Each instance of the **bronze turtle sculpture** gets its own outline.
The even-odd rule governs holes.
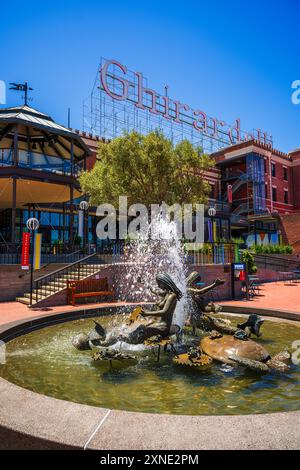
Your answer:
[[[206,355],[219,362],[231,365],[240,365],[258,372],[268,372],[272,370],[285,371],[289,370],[288,362],[290,359],[290,354],[286,351],[281,352],[272,357],[266,349],[260,344],[248,338],[246,334],[242,335],[238,333],[237,335],[223,335],[218,332],[214,332],[209,336],[204,337],[200,342],[199,349]]]

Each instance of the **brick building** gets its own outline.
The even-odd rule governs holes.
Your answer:
[[[71,243],[78,232],[79,218],[78,203],[83,196],[80,192],[77,175],[83,168],[90,169],[95,165],[98,144],[101,138],[78,130],[68,129],[55,123],[50,117],[27,106],[3,109],[0,112],[0,177],[1,183],[0,226],[1,242],[20,243],[26,220],[33,216],[39,217],[44,242],[51,243],[60,240]],[[277,243],[281,241],[292,244],[300,250],[300,231],[292,229],[300,225],[300,148],[286,154],[255,140],[238,143],[212,154],[217,166],[206,173],[206,177],[212,187],[205,215],[205,239],[212,242],[229,240],[233,236],[242,236],[250,246],[253,243]],[[97,243],[95,226],[97,222],[95,208],[90,208],[87,226],[87,236],[90,242]],[[209,215],[207,210],[213,206],[216,210],[214,217]]]
[[[243,235],[249,245],[253,243],[277,243],[282,242],[295,244],[295,237],[300,240],[300,234],[291,236],[291,231],[284,228],[289,219],[288,215],[295,216],[300,209],[300,148],[287,154],[282,152],[260,142],[253,140],[236,144],[212,154],[216,162],[216,166],[220,172],[221,186],[221,191],[218,197],[224,201],[231,200],[231,229],[233,235]]]

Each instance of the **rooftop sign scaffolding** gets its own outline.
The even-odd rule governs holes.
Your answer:
[[[205,151],[212,152],[224,147],[243,141],[255,139],[265,144],[272,144],[272,136],[258,129],[248,132],[242,132],[239,117],[232,126],[222,120],[208,116],[204,111],[192,108],[188,105],[169,97],[167,85],[163,95],[148,87],[147,80],[142,73],[130,71],[126,66],[114,60],[107,60],[102,57],[90,97],[83,104],[83,127],[85,131],[94,133],[109,139],[117,136],[127,131],[135,130],[142,133],[147,133],[156,129],[160,130],[175,143],[187,138],[195,145],[202,147]]]

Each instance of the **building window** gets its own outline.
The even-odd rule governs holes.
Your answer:
[[[272,177],[276,177],[276,165],[273,161],[271,165],[271,171]]]
[[[276,187],[272,187],[272,199],[273,201],[277,201],[277,189]]]
[[[266,175],[267,171],[267,161],[265,157],[264,162],[264,172]]]
[[[289,201],[288,190],[284,190],[284,202],[285,204],[289,204]]]
[[[288,179],[288,174],[287,167],[283,167],[283,177],[286,182]]]
[[[269,184],[265,183],[265,197],[268,198],[268,185]]]

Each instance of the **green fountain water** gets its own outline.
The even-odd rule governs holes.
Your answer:
[[[209,370],[193,371],[174,365],[170,354],[162,353],[158,364],[155,349],[148,348],[142,351],[131,353],[137,356],[137,361],[122,364],[114,362],[111,369],[108,362],[97,362],[93,360],[91,351],[78,351],[71,345],[71,338],[80,332],[89,332],[93,326],[93,319],[81,319],[75,321],[54,325],[19,337],[7,343],[7,361],[5,365],[0,365],[0,375],[11,382],[35,392],[70,401],[107,408],[157,413],[201,415],[268,413],[282,411],[296,410],[300,408],[300,367],[292,364],[288,373],[273,373],[262,375],[238,367],[234,368],[217,363],[213,364]],[[290,322],[266,320],[262,328],[263,337],[257,340],[272,354],[286,348],[291,348],[292,342],[300,339],[300,325]],[[114,315],[101,318],[101,323],[106,326],[113,321],[122,321],[122,316]],[[231,319],[233,324],[239,323],[244,317],[222,315]]]

